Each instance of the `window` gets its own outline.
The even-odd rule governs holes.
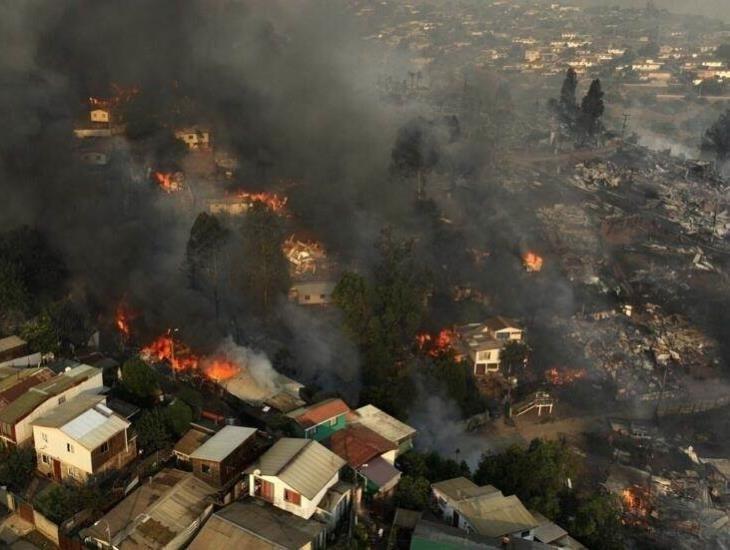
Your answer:
[[[334,427],[338,423],[338,419],[336,416],[328,421],[330,427]]]
[[[64,403],[66,400],[66,396],[62,396],[58,398],[58,403],[59,405]]]
[[[42,462],[46,464],[50,464],[50,460],[48,456],[44,454],[41,455]]]
[[[108,452],[109,450],[109,444],[107,441],[100,446],[100,453],[102,453],[103,454]]]
[[[298,506],[301,505],[301,495],[294,491],[288,490],[290,489],[285,489],[284,496],[286,502],[294,504]]]
[[[498,340],[505,340],[509,339],[510,336],[509,333],[501,332],[496,334]]]
[[[305,301],[310,301],[310,295],[305,295],[304,298]]]
[[[72,453],[74,453],[74,447],[71,443],[67,443],[67,452]]]
[[[48,434],[46,433],[42,433],[42,440],[47,443],[48,441]]]
[[[326,299],[326,295],[324,294],[320,294],[320,298],[321,300],[325,300]]]
[[[210,474],[211,472],[211,470],[210,465],[206,464],[202,464],[201,466],[201,470],[203,474]]]

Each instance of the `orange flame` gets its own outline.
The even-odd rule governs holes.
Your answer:
[[[455,331],[451,329],[442,329],[435,337],[428,333],[424,332],[416,335],[416,342],[418,349],[425,352],[432,357],[437,357],[442,354],[453,348],[454,344],[457,339],[457,335]]]
[[[125,88],[112,82],[111,87],[114,94],[109,98],[105,98],[89,97],[89,103],[91,107],[107,108],[111,108],[130,101],[133,97],[140,93],[140,89],[135,86]]]
[[[182,186],[181,187],[180,177],[176,173],[172,173],[154,172],[154,176],[157,182],[161,189],[167,193],[171,193],[176,192],[181,190]]]
[[[221,356],[211,357],[201,357],[193,353],[187,345],[174,339],[170,331],[166,332],[140,351],[140,356],[149,361],[167,361],[174,371],[200,372],[215,382],[226,380],[236,376],[241,370],[239,365],[225,357]]]
[[[543,258],[533,252],[529,251],[522,255],[523,264],[527,272],[538,272],[542,270],[543,264]]]
[[[241,190],[233,193],[233,196],[238,199],[245,201],[252,205],[257,202],[263,203],[268,208],[274,212],[281,215],[286,214],[286,205],[288,201],[287,197],[279,195],[275,193],[270,193],[262,192],[252,193]]]
[[[545,374],[546,379],[551,385],[559,386],[571,384],[578,380],[585,378],[588,372],[584,369],[568,369],[560,370],[556,368],[550,368]]]

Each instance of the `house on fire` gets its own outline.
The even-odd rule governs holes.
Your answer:
[[[6,445],[27,445],[32,444],[33,431],[32,422],[65,402],[83,393],[93,393],[97,394],[103,389],[102,370],[83,364],[74,367],[69,367],[63,372],[55,376],[49,377],[44,376],[40,381],[19,395],[13,395],[14,399],[4,407],[0,407],[0,439]]]
[[[474,323],[457,327],[456,331],[458,339],[455,345],[458,356],[469,361],[473,368],[474,375],[481,376],[499,371],[501,366],[501,353],[507,342],[523,340],[524,331],[515,321],[501,316],[497,316],[482,323]]]
[[[340,472],[345,465],[345,460],[315,441],[298,438],[283,438],[278,441],[244,472],[248,475],[248,491],[250,495],[268,502],[274,506],[301,518],[308,519],[313,517],[327,524],[328,530],[333,530],[349,508],[351,491],[352,486],[340,480]]]
[[[174,134],[177,139],[183,141],[189,149],[207,149],[210,145],[210,132],[207,128],[203,128],[198,126],[193,126],[177,129]]]
[[[73,480],[84,481],[89,477],[109,470],[120,469],[135,459],[137,454],[136,437],[128,433],[131,424],[106,406],[105,396],[84,394],[76,397],[56,407],[52,411],[33,422],[33,435],[36,453],[38,458],[37,467],[40,473],[57,481]]]

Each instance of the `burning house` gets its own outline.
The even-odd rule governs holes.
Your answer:
[[[327,305],[331,302],[333,293],[337,283],[337,279],[334,266],[321,243],[314,241],[299,240],[293,235],[283,244],[283,252],[289,262],[292,285],[289,292],[289,300],[301,306]]]
[[[210,148],[211,142],[210,130],[206,128],[198,126],[192,126],[175,130],[174,134],[176,139],[183,141],[190,150],[201,150]]]
[[[455,331],[458,337],[454,346],[460,356],[469,362],[473,367],[474,376],[482,376],[486,374],[499,372],[501,364],[501,351],[508,342],[514,341],[519,342],[523,340],[524,331],[516,321],[501,316],[497,316],[482,323],[474,323],[457,327]]]

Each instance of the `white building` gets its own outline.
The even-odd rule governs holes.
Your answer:
[[[189,149],[207,149],[210,145],[210,133],[207,129],[203,129],[199,127],[190,127],[184,128],[175,131],[175,137],[185,143]]]
[[[32,425],[33,421],[46,414],[56,407],[84,392],[94,393],[98,394],[103,387],[102,370],[86,365],[79,365],[34,386],[0,411],[0,440],[7,445],[25,445],[32,444],[33,429]]]
[[[249,494],[269,502],[275,506],[303,518],[308,519],[315,515],[331,488],[336,490],[339,480],[339,472],[347,462],[316,441],[297,438],[283,438],[278,441],[251,466],[244,472],[248,475],[249,485]],[[347,493],[334,503],[328,497],[328,513],[334,508],[337,514],[344,513],[342,503],[346,504]]]
[[[83,394],[56,407],[49,413],[33,421],[33,435],[35,448],[38,460],[37,467],[41,473],[60,482],[69,479],[84,481],[90,476],[109,470],[121,468],[136,458],[136,438],[130,441],[128,430],[131,424],[106,406],[106,397],[101,395]]]
[[[459,338],[457,348],[463,358],[467,358],[472,365],[474,375],[479,376],[499,371],[501,364],[501,351],[509,341],[523,341],[524,330],[513,320],[498,316],[481,323],[474,323],[456,328],[456,332]]]

